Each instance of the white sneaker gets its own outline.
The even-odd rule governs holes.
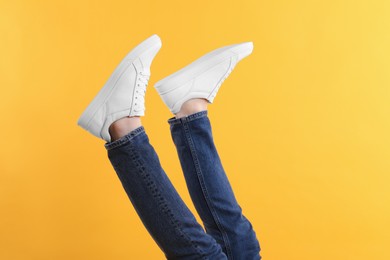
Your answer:
[[[205,98],[209,103],[213,103],[215,97],[223,81],[227,78],[238,62],[253,52],[253,42],[244,42],[244,43],[236,44],[223,47],[215,50],[205,55],[173,74],[157,82],[154,86],[161,97],[172,113],[175,114],[179,112],[182,105],[185,101],[194,98]]]
[[[110,125],[115,121],[126,116],[144,116],[145,108],[144,101],[146,89],[150,75],[150,66],[155,56],[161,47],[161,40],[157,35],[153,35],[137,46],[130,52],[126,56],[116,68],[108,80],[80,117],[77,124],[92,134],[109,142],[112,140],[108,130]]]

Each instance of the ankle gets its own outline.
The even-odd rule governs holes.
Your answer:
[[[188,100],[182,104],[180,111],[176,114],[175,113],[176,118],[184,117],[185,116],[206,110],[209,103],[206,99],[202,98],[196,98]]]
[[[119,139],[142,125],[141,120],[139,116],[134,116],[130,117],[125,117],[118,120],[112,123],[109,128],[109,132],[111,137],[111,141],[115,141],[115,140]]]

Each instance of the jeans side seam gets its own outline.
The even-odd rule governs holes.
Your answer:
[[[212,214],[213,218],[217,225],[222,235],[224,242],[226,246],[227,254],[228,258],[233,260],[233,254],[232,254],[230,245],[228,237],[226,232],[220,223],[220,221],[216,212],[210,202],[207,189],[205,185],[204,186],[204,181],[201,168],[200,167],[198,158],[194,144],[194,143],[191,136],[190,129],[187,123],[183,123],[184,130],[186,139],[190,148],[190,152],[196,171],[199,182],[202,189],[203,195]]]
[[[203,258],[201,259],[208,260],[202,250],[198,248],[198,247],[184,231],[180,225],[180,222],[171,211],[166,200],[158,189],[155,182],[151,179],[150,174],[145,171],[145,166],[138,153],[135,149],[131,148],[130,150],[132,155],[131,158],[141,175],[147,185],[147,188],[158,201],[160,207],[163,213],[168,214],[171,219],[172,219],[171,224],[179,231],[180,235],[189,245],[193,247],[198,254]]]

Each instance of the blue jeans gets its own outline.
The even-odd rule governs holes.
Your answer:
[[[260,260],[260,245],[252,226],[248,219],[242,214],[242,210],[235,198],[233,191],[223,168],[213,140],[211,126],[206,110],[177,119],[173,117],[168,120],[172,138],[177,150],[189,193],[196,209],[204,225],[204,230],[179,195],[162,168],[157,154],[151,144],[143,126],[136,128],[125,136],[117,140],[105,144],[109,158],[130,200],[148,232],[165,255],[167,259],[205,259],[216,260],[223,259],[246,260]]]

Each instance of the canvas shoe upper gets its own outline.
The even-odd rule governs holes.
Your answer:
[[[78,125],[92,134],[109,142],[112,141],[108,130],[110,125],[115,121],[126,116],[144,116],[145,112],[145,95],[150,75],[150,66],[155,56],[161,47],[161,39],[156,35],[152,35],[137,46],[131,51],[125,57],[116,68],[108,80],[103,87],[88,106],[78,120]]]
[[[245,57],[252,53],[253,49],[253,42],[245,42],[243,43],[230,45],[215,50],[201,57],[185,67],[165,78],[157,82],[154,86],[164,102],[173,114],[178,113],[183,103],[188,100],[194,98],[205,98],[209,103],[213,103],[216,96],[221,85],[235,67],[237,63]]]

